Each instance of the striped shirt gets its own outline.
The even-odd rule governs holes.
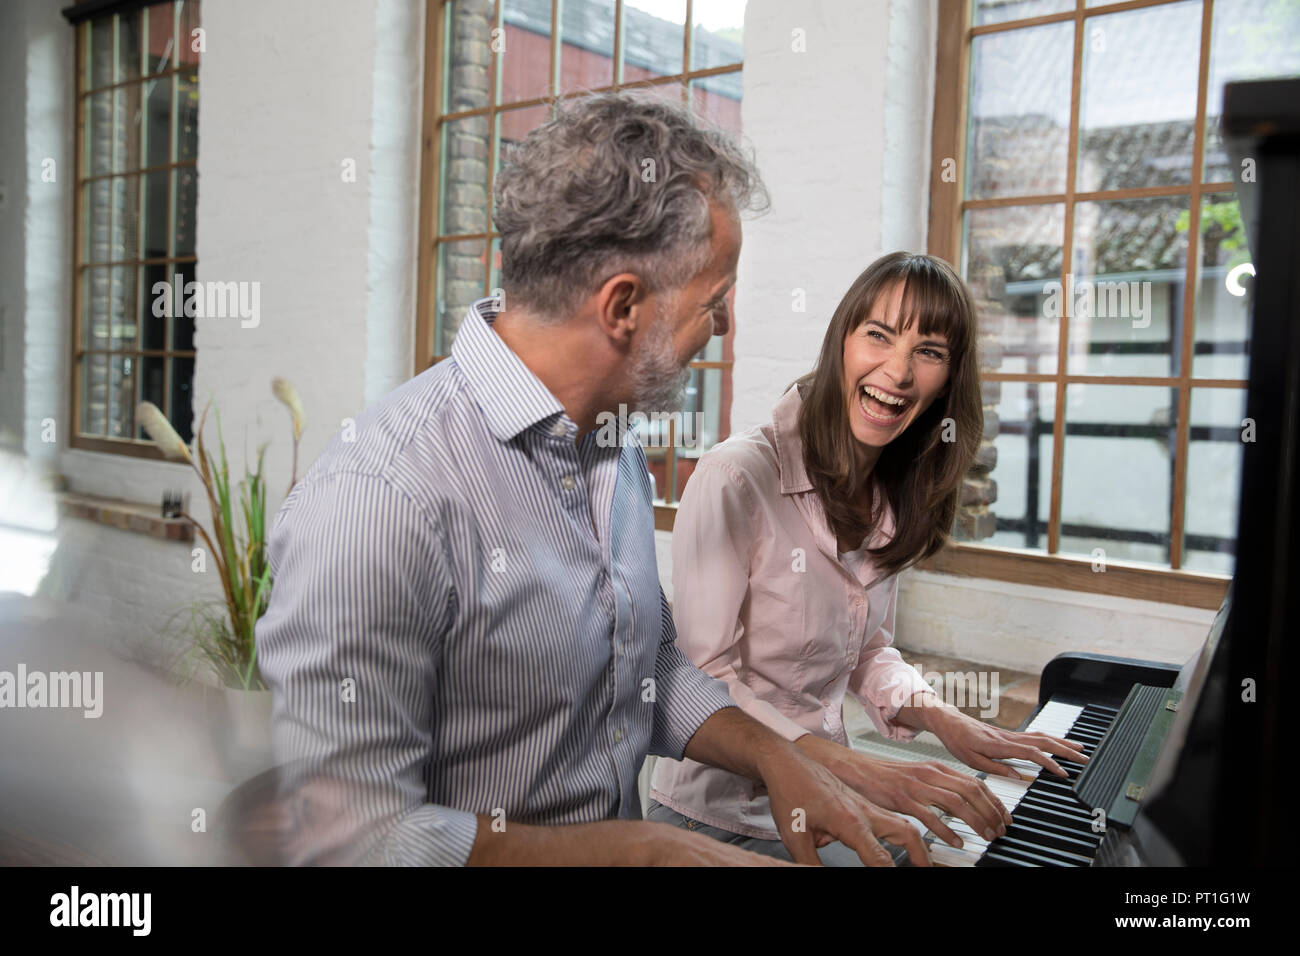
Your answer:
[[[334,439],[280,508],[268,543],[275,590],[256,631],[260,668],[273,694],[272,737],[277,759],[358,788],[371,836],[366,862],[463,865],[475,840],[478,813],[523,823],[559,824],[642,817],[636,778],[647,752],[680,759],[692,734],[716,710],[733,704],[723,683],[696,670],[677,647],[671,612],[657,579],[650,484],[644,452],[629,432],[622,446],[601,447],[599,428],[582,436],[555,397],[493,330],[494,299],[476,301],[457,333],[450,357],[391,392]],[[312,862],[332,848],[321,834],[290,862]]]

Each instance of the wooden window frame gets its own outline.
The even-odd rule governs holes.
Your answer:
[[[1157,377],[1069,374],[1069,316],[1060,319],[1056,372],[1051,374],[980,372],[983,380],[993,382],[1044,382],[1056,385],[1048,543],[1046,554],[960,542],[920,565],[926,570],[1178,604],[1208,609],[1219,607],[1231,578],[1226,575],[1188,571],[1181,569],[1192,388],[1246,389],[1246,380],[1193,378],[1192,370],[1197,282],[1187,281],[1183,291],[1183,323],[1178,376]],[[1190,215],[1185,269],[1195,276],[1200,252],[1201,196],[1236,189],[1233,182],[1202,183],[1209,60],[1213,20],[1213,0],[1203,0],[1191,177],[1189,185],[1086,192],[1075,191],[1085,18],[1171,3],[1179,0],[1130,0],[1092,7],[1079,0],[1071,11],[972,27],[970,0],[939,0],[928,234],[928,252],[960,266],[963,215],[966,210],[1046,203],[1064,203],[1062,276],[1072,268],[1075,202],[1187,195]],[[1170,568],[1108,561],[1104,573],[1094,571],[1090,560],[1059,553],[1066,384],[1086,384],[1164,386],[1178,389],[1177,435],[1170,526]],[[1064,193],[974,200],[965,200],[967,101],[972,37],[1058,22],[1074,22],[1070,115]],[[943,181],[944,158],[955,158],[956,182]]]
[[[69,379],[70,403],[68,444],[71,449],[164,461],[164,455],[153,440],[137,438],[138,425],[132,405],[130,438],[81,435],[82,359],[89,354],[106,356],[127,355],[137,359],[156,357],[163,358],[163,399],[170,409],[173,361],[177,358],[196,359],[197,350],[141,349],[142,324],[137,314],[135,349],[86,349],[82,345],[85,278],[91,269],[136,266],[137,283],[144,283],[138,269],[150,265],[194,265],[198,256],[170,256],[87,263],[84,259],[83,186],[96,181],[137,178],[143,188],[145,174],[185,168],[197,169],[197,158],[123,171],[88,175],[85,144],[86,105],[92,95],[164,78],[174,86],[171,108],[169,156],[176,156],[178,111],[175,99],[175,78],[194,69],[175,60],[169,69],[96,87],[89,87],[85,37],[95,21],[107,15],[137,14],[143,24],[147,8],[174,0],[88,0],[63,10],[75,30],[74,94],[75,100],[75,163],[72,241],[72,280],[73,284]],[[176,188],[169,188],[167,220],[169,247],[173,246]],[[181,22],[173,5],[172,31],[175,48],[179,50]],[[166,335],[166,343],[171,346],[173,330],[169,322]],[[146,299],[140,295],[137,308],[143,305]],[[117,50],[117,30],[113,36]]]
[[[691,71],[694,0],[685,0],[682,72],[624,83],[622,55],[624,0],[616,0],[613,53],[614,83],[567,93],[559,92],[559,54],[564,38],[556,27],[560,0],[552,0],[550,24],[550,95],[505,103],[496,103],[500,54],[494,49],[490,52],[488,106],[442,114],[443,92],[443,63],[448,8],[456,0],[426,0],[425,66],[420,184],[418,268],[415,344],[417,374],[448,356],[437,352],[436,292],[439,244],[481,240],[486,251],[484,267],[484,296],[489,294],[493,267],[492,244],[500,235],[490,227],[484,232],[438,235],[438,220],[441,129],[445,123],[476,116],[487,116],[490,141],[487,168],[487,192],[489,204],[493,193],[495,143],[499,130],[498,114],[596,93],[679,84],[682,104],[690,107],[691,81],[743,70],[743,61]],[[672,420],[664,452],[666,477],[663,503],[656,503],[656,526],[667,520],[670,530],[675,507],[678,457]],[[735,362],[727,360],[695,360],[688,363],[691,369],[732,371]],[[501,1],[495,0],[491,19],[495,27],[503,28]]]

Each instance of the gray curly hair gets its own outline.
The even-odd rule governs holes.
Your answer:
[[[767,208],[768,197],[754,164],[726,132],[706,125],[683,108],[643,94],[620,92],[591,95],[560,103],[555,116],[508,150],[505,164],[495,181],[495,225],[501,237],[501,277],[506,296],[540,317],[560,322],[608,276],[625,271],[639,275],[652,293],[672,293],[698,274],[707,264],[711,234],[709,198],[740,212]]]

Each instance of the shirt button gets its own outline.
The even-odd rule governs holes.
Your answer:
[[[551,434],[556,437],[564,437],[566,434],[566,428],[562,420],[557,420],[551,428]]]
[[[621,728],[615,730],[613,738],[615,744],[621,743],[623,736],[623,732]]]
[[[565,490],[571,491],[575,488],[576,482],[572,475],[565,475],[561,482]]]

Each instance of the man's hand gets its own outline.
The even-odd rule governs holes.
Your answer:
[[[960,818],[990,841],[1003,834],[1012,821],[1011,815],[980,780],[937,762],[892,761],[876,759],[810,733],[796,741],[796,746],[870,801],[884,808],[913,816],[951,845],[962,846],[961,838],[942,822],[933,807]]]
[[[970,767],[995,775],[1022,779],[1015,769],[998,761],[1008,759],[1019,759],[1036,763],[1053,774],[1063,777],[1068,776],[1050,755],[1055,755],[1081,764],[1089,761],[1077,743],[1045,734],[1008,731],[966,715],[956,708],[940,701],[933,695],[917,695],[911,704],[901,709],[899,717],[907,724],[931,730],[951,753]]]
[[[788,745],[763,758],[760,769],[769,794],[772,815],[785,846],[797,862],[821,865],[815,850],[837,839],[857,852],[863,863],[869,866],[892,866],[893,860],[877,841],[882,840],[905,847],[914,865],[929,866],[930,860],[919,832],[905,819],[874,804],[852,789],[819,763],[805,755],[797,746]]]
[[[854,850],[865,865],[892,865],[891,857],[878,843],[880,838],[906,848],[914,865],[929,865],[929,858],[918,830],[901,817],[874,805],[789,741],[734,706],[714,712],[697,730],[688,743],[684,756],[749,777],[767,785],[773,819],[784,844],[796,862],[820,866],[816,849],[837,840]]]

